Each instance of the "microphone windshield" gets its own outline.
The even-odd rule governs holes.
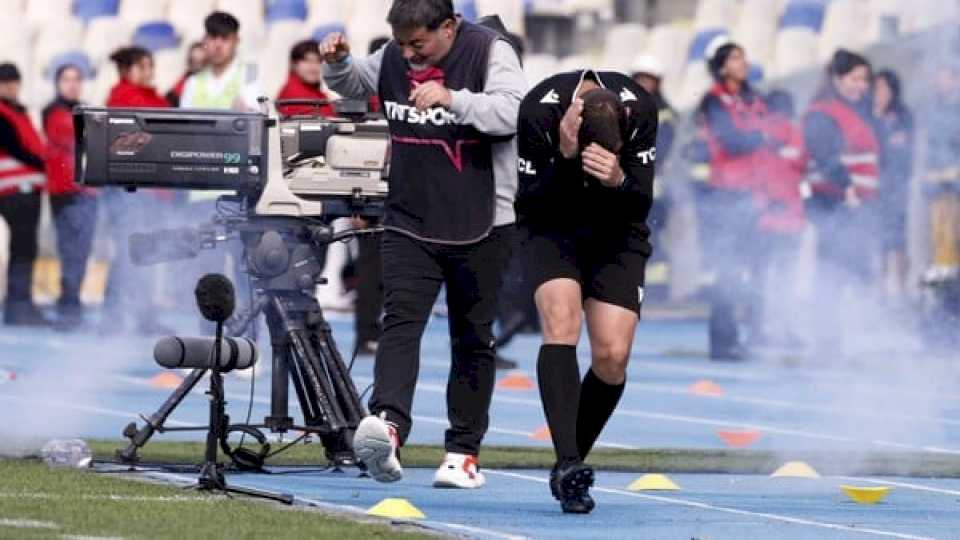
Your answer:
[[[198,308],[204,318],[214,322],[224,322],[232,315],[235,307],[235,296],[233,284],[228,278],[220,274],[206,274],[198,282],[195,290],[195,294]]]

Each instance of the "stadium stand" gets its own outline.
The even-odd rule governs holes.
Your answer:
[[[629,69],[633,62],[636,51],[641,50],[646,46],[647,30],[643,24],[621,24],[611,27],[606,36],[600,68],[624,71]]]
[[[118,15],[119,7],[119,0],[75,0],[73,4],[73,15],[87,22],[99,17],[113,17]]]
[[[33,26],[44,25],[55,18],[55,14],[61,14],[69,16],[72,10],[72,0],[29,0],[26,5],[26,9],[25,13],[26,19]]]
[[[168,18],[169,22],[174,25],[185,43],[196,41],[203,37],[203,33],[202,22],[199,20],[198,13],[209,13],[213,11],[216,5],[216,0],[172,0],[169,5]]]
[[[826,7],[818,44],[818,61],[827,62],[838,48],[842,47],[851,50],[859,51],[865,49],[869,44],[869,36],[864,23],[870,20],[869,5],[861,0],[832,0]]]
[[[138,0],[123,0],[120,4],[118,15],[120,19],[132,26],[136,26],[145,22],[154,21],[165,20],[167,14],[168,0],[152,0],[148,1]]]
[[[141,24],[135,31],[132,39],[134,44],[155,52],[163,50],[174,49],[178,48],[180,44],[180,38],[174,26],[168,22],[164,21],[155,21]]]
[[[308,14],[307,23],[312,27],[316,27],[328,24],[337,24],[344,25],[345,21],[349,20],[352,4],[350,0],[308,0],[307,4],[308,8]]]
[[[737,0],[701,0],[694,17],[694,28],[698,30],[717,28],[731,28],[735,22],[741,6]],[[769,3],[773,3],[777,0],[768,0]]]
[[[286,20],[293,20],[306,21],[308,9],[305,0],[269,0],[267,4],[266,15],[266,23],[273,23]]]

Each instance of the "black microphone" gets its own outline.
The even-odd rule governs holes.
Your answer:
[[[154,353],[155,360],[160,366],[170,369],[182,368],[199,369],[213,368],[211,360],[214,356],[213,351],[216,339],[212,337],[189,337],[169,336],[161,339],[155,344]],[[248,369],[258,361],[258,353],[256,345],[250,339],[238,337],[223,337],[221,342],[218,366],[221,372]]]
[[[225,321],[232,315],[235,308],[235,296],[233,284],[228,278],[220,274],[206,274],[198,281],[195,291],[196,300],[200,312],[206,320],[221,323]]]

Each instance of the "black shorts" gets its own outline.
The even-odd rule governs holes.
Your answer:
[[[518,229],[520,240],[519,248],[527,277],[534,291],[546,282],[561,278],[573,279],[580,284],[584,300],[591,298],[636,312],[639,317],[644,294],[645,268],[652,250],[649,240],[649,230],[646,225],[625,223],[567,227],[520,223]]]

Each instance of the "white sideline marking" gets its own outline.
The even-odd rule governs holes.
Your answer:
[[[891,481],[867,477],[860,477],[838,476],[834,478],[857,482],[859,481],[894,487],[899,487],[912,490],[929,492],[954,496],[960,496],[960,490],[954,490],[904,482]]]
[[[34,403],[44,405],[50,405],[61,408],[72,409],[104,415],[129,419],[141,419],[138,413],[113,409],[62,402],[47,400],[38,400],[14,396],[0,395],[0,401],[5,401],[29,403]],[[183,426],[191,425],[184,422],[173,420],[168,420],[164,423]]]
[[[756,512],[692,501],[684,499],[632,492],[619,489],[599,487],[594,487],[593,490],[601,492],[655,501],[680,506],[690,507],[738,515],[761,518],[768,520],[820,528],[910,540],[936,540],[930,537],[919,536],[888,531],[837,524],[762,512]],[[542,483],[547,483],[547,479],[523,474],[486,469],[486,473]]]
[[[51,530],[60,528],[60,525],[51,522],[23,519],[0,518],[0,527],[22,528],[31,529],[46,529]]]
[[[62,540],[126,540],[122,537],[102,537],[98,536],[78,535],[61,535]]]

